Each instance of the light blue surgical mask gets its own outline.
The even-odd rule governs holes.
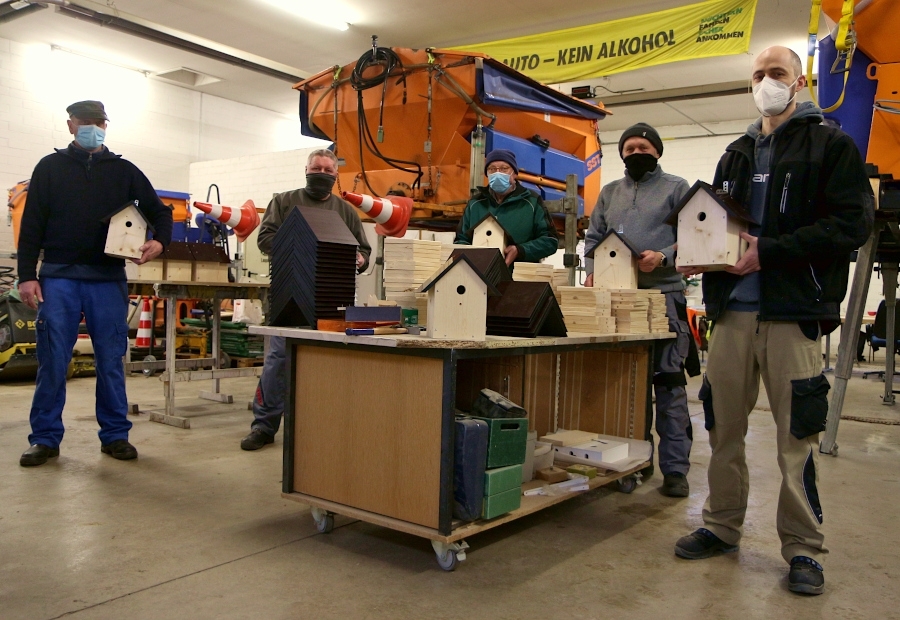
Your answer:
[[[105,137],[105,130],[95,125],[79,125],[77,131],[75,138],[78,144],[83,148],[87,150],[95,150],[103,144]]]
[[[490,188],[498,194],[502,194],[508,191],[511,185],[510,175],[502,172],[497,172],[489,174],[488,178]]]

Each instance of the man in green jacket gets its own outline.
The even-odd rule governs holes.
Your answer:
[[[485,173],[488,178],[488,186],[478,188],[467,204],[457,230],[455,243],[471,245],[474,227],[488,214],[493,215],[511,236],[514,244],[507,247],[504,257],[508,266],[516,262],[538,262],[543,258],[554,254],[558,248],[558,235],[541,197],[516,182],[518,170],[515,154],[509,150],[495,149],[486,156]]]

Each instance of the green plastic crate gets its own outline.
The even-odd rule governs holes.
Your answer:
[[[513,465],[511,466],[487,470],[485,471],[485,495],[490,496],[513,489],[520,489],[522,482],[522,465]]]
[[[525,460],[528,428],[528,418],[484,418],[476,416],[471,416],[484,421],[489,425],[489,442],[487,462],[487,469],[523,464]]]
[[[521,488],[517,487],[497,494],[485,497],[484,501],[482,519],[491,519],[515,510],[519,508],[521,504]]]

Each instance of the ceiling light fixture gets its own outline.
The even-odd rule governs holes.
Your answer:
[[[82,52],[63,47],[52,43],[50,46],[51,51],[58,52],[62,52],[94,61],[124,69],[140,73],[144,75],[144,77],[149,77],[153,73],[149,70],[139,68],[110,61],[110,60]]]
[[[325,3],[320,0],[263,0],[261,1],[311,22],[342,31],[348,30],[351,21],[350,16],[344,7],[333,2]]]

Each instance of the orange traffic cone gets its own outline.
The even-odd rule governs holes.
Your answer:
[[[375,198],[369,195],[346,192],[342,193],[343,198],[363,211],[376,222],[376,232],[382,236],[401,237],[406,233],[413,206],[413,200],[407,197],[399,196],[393,196],[381,198]]]
[[[149,348],[151,345],[151,325],[152,319],[149,298],[144,298],[135,344],[135,348]]]
[[[243,242],[256,228],[260,223],[260,219],[252,200],[247,200],[239,209],[223,205],[195,201],[193,205],[213,218],[226,225],[232,227],[239,241]]]

